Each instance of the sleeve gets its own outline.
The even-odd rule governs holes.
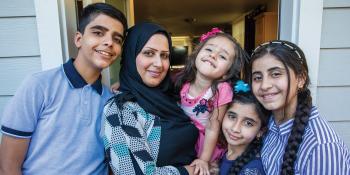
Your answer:
[[[302,169],[305,171],[300,173],[302,174],[308,175],[321,174],[330,174],[345,175],[349,175],[350,173],[350,156],[349,151],[344,144],[334,143],[328,143],[326,144],[322,144],[316,147],[309,156],[308,160],[306,163],[305,167]]]
[[[233,93],[232,88],[229,83],[225,82],[218,84],[218,88],[219,92],[217,100],[218,103],[217,107],[219,107],[226,104],[231,102],[233,97]]]
[[[149,115],[144,113],[138,113],[135,109],[129,108],[124,104],[122,109],[120,109],[114,104],[107,104],[104,110],[104,118],[106,119],[104,129],[104,140],[106,156],[108,162],[115,175],[116,174],[165,174],[178,175],[183,169],[170,166],[157,167],[156,164],[160,138],[160,127],[154,126],[155,119]]]
[[[1,126],[1,130],[3,134],[9,135],[14,137],[23,138],[30,138],[36,127],[39,118],[43,109],[44,99],[43,91],[39,81],[36,77],[30,76],[25,79],[18,89],[13,97],[9,101],[7,105],[4,110],[2,118]]]

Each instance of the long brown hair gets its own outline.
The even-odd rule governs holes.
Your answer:
[[[282,62],[287,72],[288,80],[288,85],[285,105],[288,99],[290,86],[290,72],[288,68],[292,69],[297,77],[302,77],[306,80],[302,88],[298,90],[297,101],[297,106],[295,114],[294,119],[292,130],[290,135],[288,141],[283,158],[281,174],[285,175],[294,174],[294,165],[296,160],[299,147],[302,141],[302,138],[309,120],[309,116],[311,111],[312,105],[312,98],[308,87],[310,83],[310,79],[308,75],[308,68],[305,56],[302,50],[296,45],[290,42],[286,41],[279,40],[275,40],[261,45],[254,50],[250,63],[249,69],[252,70],[252,66],[254,61],[268,54],[273,56]],[[250,76],[250,83],[252,83],[252,76]]]

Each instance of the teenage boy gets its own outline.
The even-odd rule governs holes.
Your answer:
[[[87,6],[83,11],[75,38],[75,44],[78,49],[78,53],[75,59],[71,59],[60,67],[50,70],[34,74],[25,80],[7,106],[4,111],[1,128],[3,134],[0,149],[0,174],[30,174],[34,175],[77,174],[85,175],[96,174],[107,174],[107,166],[104,161],[104,148],[101,134],[101,117],[103,106],[111,95],[108,88],[101,84],[101,71],[113,63],[120,54],[123,41],[127,27],[125,16],[117,9],[107,4],[98,3]]]

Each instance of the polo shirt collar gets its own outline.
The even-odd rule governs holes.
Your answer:
[[[280,135],[285,135],[290,133],[291,132],[294,121],[294,118],[290,119],[282,124],[278,126],[277,125],[275,122],[273,115],[272,117],[271,115],[268,126],[269,130],[276,133]]]
[[[81,88],[88,84],[86,82],[76,69],[74,65],[73,66],[74,59],[70,59],[69,61],[63,64],[63,66],[65,74],[74,88]],[[99,76],[99,78],[92,84],[91,85],[94,90],[100,95],[102,94],[102,89],[101,76]]]

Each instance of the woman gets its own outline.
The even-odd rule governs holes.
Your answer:
[[[195,158],[196,154],[194,148],[198,134],[198,131],[187,116],[183,112],[171,96],[171,89],[172,86],[169,74],[171,39],[167,32],[158,25],[150,23],[140,23],[129,29],[122,56],[120,76],[120,86],[119,90],[114,97],[110,99],[104,109],[105,125],[104,134],[105,147],[108,160],[112,170],[116,174],[186,174],[194,168],[188,166]]]

